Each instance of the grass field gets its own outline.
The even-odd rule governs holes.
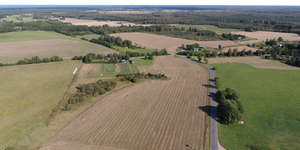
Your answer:
[[[13,16],[9,16],[0,20],[1,21],[16,22],[29,22],[41,20],[43,19],[33,19],[32,16],[25,16],[15,15],[11,15]]]
[[[139,66],[149,66],[153,64],[154,60],[155,59],[151,60],[147,59],[148,60],[144,59],[142,58],[144,57],[134,57],[130,59],[132,60],[134,65]]]
[[[57,55],[65,58],[69,58],[74,56],[85,55],[88,53],[100,53],[105,54],[115,52],[115,51],[106,47],[97,44],[89,43],[91,42],[81,40],[77,38],[74,38],[53,32],[39,31],[24,31],[20,32],[0,33],[0,45],[1,49],[0,54],[0,63],[14,63],[18,60],[22,59],[25,57],[39,56],[42,57],[49,57]]]
[[[130,52],[145,53],[149,53],[153,52],[153,50],[147,49],[138,48],[136,49],[127,48],[125,47],[113,46],[113,48],[121,52]]]
[[[216,72],[221,81],[221,88],[229,87],[237,90],[241,98],[240,98],[245,110],[244,117],[245,125],[233,125],[231,126],[219,125],[219,135],[221,144],[227,149],[234,150],[251,150],[251,145],[253,150],[295,150],[300,149],[300,115],[300,103],[299,99],[300,95],[300,88],[298,83],[300,82],[300,71],[275,70],[257,69],[245,64],[216,64],[217,69]]]
[[[201,30],[208,30],[216,32],[217,34],[228,33],[234,32],[236,31],[240,31],[236,29],[224,28],[220,28],[216,26],[210,25],[178,25],[180,24],[176,25],[176,27],[181,28],[182,28],[182,27],[187,29],[191,27],[191,28],[195,28]]]
[[[23,150],[32,149],[48,139],[53,132],[51,129],[46,128],[45,123],[53,107],[55,107],[58,102],[62,97],[72,79],[72,73],[75,67],[79,67],[81,63],[72,61],[66,61],[62,62],[45,64],[25,65],[5,67],[0,67],[0,89],[1,93],[0,100],[0,146],[14,146]]]

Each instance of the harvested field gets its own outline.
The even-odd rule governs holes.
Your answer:
[[[237,42],[229,41],[196,41],[183,39],[170,37],[166,36],[152,34],[148,33],[143,33],[136,32],[132,33],[123,33],[111,34],[114,36],[118,36],[126,40],[130,40],[134,43],[140,46],[152,49],[161,49],[165,48],[170,51],[175,52],[177,48],[183,44],[191,44],[198,43],[203,46],[214,48],[218,48],[218,45],[227,46],[235,45],[239,44]]]
[[[243,31],[239,32],[233,32],[233,34],[239,34],[244,35],[251,38],[255,38],[258,40],[244,41],[239,43],[244,44],[259,42],[265,41],[267,39],[276,39],[280,37],[281,37],[285,40],[292,41],[300,41],[300,36],[296,34],[292,33],[288,33],[274,32],[261,31],[253,32],[248,32]]]
[[[138,24],[132,23],[124,21],[104,21],[92,20],[82,19],[70,18],[66,18],[63,20],[55,19],[65,23],[72,23],[74,25],[79,25],[96,26],[101,26],[106,25],[114,27],[118,27],[123,25],[126,26],[135,26],[140,25],[144,26],[148,26],[150,25]]]
[[[22,59],[25,57],[39,56],[42,57],[49,57],[57,55],[65,58],[69,58],[78,55],[85,55],[90,52],[95,53],[103,53],[101,54],[113,53],[114,51],[108,48],[95,44],[84,41],[79,40],[59,39],[53,39],[49,40],[36,40],[28,41],[14,42],[10,42],[0,43],[1,51],[0,49],[0,63],[15,63],[17,60]],[[6,59],[1,59],[1,58],[5,58]]]
[[[255,56],[251,56],[247,57],[226,57],[210,58],[208,59],[208,63],[211,64],[230,63],[243,63],[248,64],[254,67],[258,68],[269,69],[286,70],[299,70],[299,68],[297,67],[287,65],[278,61],[273,60],[263,59],[259,57]]]
[[[198,64],[179,58],[172,56],[162,56],[157,58],[153,66],[149,67],[148,71],[166,73],[170,80],[161,81],[155,80],[143,82],[134,86],[117,91],[106,96],[84,112],[63,129],[47,144],[40,149],[45,150],[92,149],[103,150],[169,150],[197,149],[207,150],[209,142],[209,116],[198,107],[209,105],[208,88],[204,85],[208,84],[208,76],[207,71]]]

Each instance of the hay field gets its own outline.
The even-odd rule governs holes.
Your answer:
[[[0,40],[0,63],[15,63],[16,61],[25,57],[39,56],[42,57],[49,57],[57,55],[66,58],[70,58],[77,55],[85,55],[90,52],[95,53],[103,53],[103,54],[115,52],[115,51],[100,45],[95,44],[85,41],[73,38],[68,37],[60,34],[51,32],[35,31],[27,31],[23,32],[18,32],[6,33],[0,34],[1,39]]]
[[[243,63],[248,64],[256,68],[267,69],[286,70],[300,70],[300,68],[288,65],[275,60],[263,59],[257,56],[251,56],[247,57],[225,57],[209,58],[208,61],[209,64],[217,64],[236,63]]]
[[[190,27],[193,28],[201,30],[208,30],[216,32],[217,34],[228,33],[240,31],[238,29],[222,28],[216,27],[218,26],[210,25],[192,25],[176,24],[172,24],[172,26],[175,26],[179,28],[184,28],[189,29]]]
[[[149,25],[130,23],[132,22],[120,21],[102,21],[94,20],[82,19],[70,18],[66,18],[63,20],[57,19],[60,21],[66,23],[70,23],[74,25],[79,25],[96,26],[101,26],[106,25],[114,27],[118,27],[123,25],[126,26],[137,26],[135,25],[149,26]]]
[[[161,81],[157,80],[148,81],[117,91],[106,96],[84,112],[58,133],[49,143],[44,145],[41,150],[62,150],[75,149],[120,150],[124,149],[131,150],[171,150],[194,149],[208,149],[209,125],[209,118],[206,113],[199,109],[199,106],[205,106],[209,104],[208,93],[208,89],[204,85],[208,83],[208,76],[207,71],[197,64],[183,59],[172,56],[162,56],[157,58],[154,64],[147,71],[166,73],[170,80]]]
[[[0,67],[0,89],[1,93],[0,100],[0,146],[12,146],[26,150],[35,148],[36,147],[47,140],[53,133],[53,131],[47,128],[45,123],[53,107],[55,107],[58,102],[62,97],[72,79],[72,73],[75,67],[80,67],[80,63],[72,61],[66,61],[62,62],[44,64],[24,65],[5,67]]]
[[[140,46],[152,49],[161,49],[165,48],[170,51],[172,52],[176,52],[176,49],[183,44],[191,44],[198,43],[201,45],[208,47],[217,48],[219,44],[220,45],[225,46],[237,45],[238,44],[237,42],[229,41],[196,41],[183,39],[170,37],[166,36],[158,35],[148,33],[144,33],[135,32],[131,33],[123,33],[111,34],[114,36],[118,36],[126,40],[130,40],[134,43]]]

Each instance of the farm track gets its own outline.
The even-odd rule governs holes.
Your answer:
[[[209,118],[207,114],[199,109],[199,106],[204,106],[209,105],[208,88],[204,85],[208,84],[208,80],[209,76],[207,70],[203,68],[198,64],[179,58],[172,56],[163,56],[157,58],[156,62],[146,70],[150,72],[159,72],[164,73],[171,79],[167,80],[156,80],[144,82],[128,88],[113,93],[105,97],[79,116],[68,125],[47,144],[41,149],[46,150],[90,149],[111,150],[179,150],[188,149],[199,150],[208,149],[209,145]]]

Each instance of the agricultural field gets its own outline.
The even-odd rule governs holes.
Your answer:
[[[241,125],[230,125],[230,126],[219,124],[219,132],[220,142],[226,149],[235,150],[264,149],[265,150],[293,150],[300,149],[300,128],[299,123],[300,119],[298,114],[300,113],[299,100],[300,95],[298,83],[300,82],[300,70],[281,70],[257,69],[245,64],[215,64],[216,69],[216,75],[220,77],[221,89],[228,87],[235,89],[240,94],[240,98],[244,108],[244,118],[245,124]]]
[[[1,95],[0,99],[1,103],[0,108],[0,146],[13,146],[25,150],[30,149],[34,149],[54,134],[54,130],[47,128],[45,123],[53,107],[55,107],[58,102],[63,96],[65,90],[67,90],[69,84],[72,80],[73,76],[72,72],[76,67],[80,67],[81,64],[73,61],[63,61],[63,62],[43,64],[23,65],[4,67],[0,67],[0,87]]]
[[[130,64],[126,64],[122,63],[123,64],[102,64],[102,70],[100,74],[101,77],[111,77],[115,76],[119,74],[125,74],[134,73],[138,72],[138,68],[134,65]]]
[[[20,22],[31,22],[36,21],[40,21],[43,19],[33,19],[31,15],[21,15],[23,16],[19,15],[11,15],[13,16],[8,16],[5,18],[0,19],[0,21],[15,22],[19,23]]]
[[[209,116],[198,108],[209,104],[208,91],[205,85],[208,83],[208,76],[207,71],[198,64],[179,58],[172,56],[159,56],[152,66],[147,69],[148,72],[159,73],[164,73],[171,79],[162,81],[155,80],[143,82],[133,86],[117,91],[106,96],[80,115],[56,135],[49,143],[44,145],[41,149],[44,150],[64,149],[65,150],[77,148],[82,149],[107,149],[154,150],[165,150],[200,149],[209,150]]]
[[[155,59],[155,56],[153,60],[145,59],[142,57],[134,57],[129,60],[132,60],[133,64],[137,66],[151,66],[153,63]]]
[[[196,41],[183,39],[170,37],[161,35],[157,35],[148,33],[141,33],[135,32],[133,33],[123,33],[111,34],[114,36],[118,36],[125,40],[130,40],[142,47],[145,47],[151,49],[162,49],[166,48],[168,50],[172,52],[176,52],[176,49],[182,45],[183,44],[191,44],[198,43],[203,46],[215,48],[217,48],[220,43],[223,46],[227,46],[236,45],[237,43],[238,42],[228,41]]]
[[[86,34],[88,35],[76,36],[80,39],[81,38],[89,39],[87,40],[96,39],[97,39],[101,36],[97,34]]]
[[[188,25],[176,24],[172,24],[175,26],[179,28],[184,28],[186,29],[193,28],[201,30],[208,30],[216,32],[217,34],[228,33],[234,32],[238,32],[240,30],[234,29],[224,28],[220,28],[216,26],[210,25]]]
[[[1,46],[0,55],[0,63],[14,63],[18,60],[22,59],[25,57],[39,56],[42,57],[49,57],[57,55],[66,58],[70,58],[74,56],[81,55],[85,55],[88,53],[100,53],[104,54],[111,53],[115,52],[115,51],[100,45],[94,44],[89,42],[66,36],[56,33],[52,32],[40,31],[24,31],[20,32],[0,33],[0,48]]]
[[[264,59],[257,56],[251,56],[247,57],[226,57],[210,58],[208,59],[208,63],[211,64],[223,64],[238,63],[242,63],[250,65],[256,68],[267,69],[286,70],[300,70],[300,68],[298,67],[288,65],[275,60]]]
[[[79,25],[96,26],[100,26],[107,25],[112,27],[129,26],[134,26],[139,25],[141,24],[137,24],[124,21],[102,21],[94,20],[82,19],[70,18],[66,18],[62,20],[60,19],[55,18],[55,19],[65,23],[70,23],[74,25]],[[142,26],[146,26],[148,25],[144,25]]]

